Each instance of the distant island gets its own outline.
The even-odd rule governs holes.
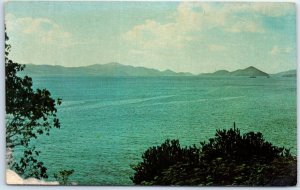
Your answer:
[[[271,76],[282,77],[296,77],[297,75],[297,71],[295,70],[288,70],[290,71],[279,72],[281,73],[274,74]]]
[[[111,62],[113,63],[101,64],[96,64],[87,66],[73,67],[67,67],[56,65],[42,65],[26,64],[26,69],[22,73],[22,75],[39,76],[92,76],[115,77],[153,77],[176,76],[189,76],[212,77],[229,77],[238,76],[255,78],[256,77],[268,77],[272,76],[277,77],[296,77],[296,70],[292,70],[278,73],[271,75],[256,68],[252,66],[248,67],[244,69],[240,69],[230,72],[226,70],[219,70],[213,73],[204,73],[197,75],[187,72],[175,72],[171,70],[167,70],[161,71],[154,69],[143,67],[134,67],[134,66],[119,64],[121,63]]]
[[[161,71],[154,69],[147,68],[143,67],[136,67],[127,65],[123,65],[118,63],[113,62],[106,64],[97,64],[88,66],[74,67],[66,67],[55,65],[54,66],[50,65],[39,65],[27,64],[23,74],[27,74],[31,76],[102,76],[107,77],[128,76],[137,77],[141,76],[146,77],[169,76],[192,76],[194,74],[181,72],[177,73],[173,71],[169,70]]]
[[[220,70],[213,73],[211,73],[199,74],[202,76],[235,76],[242,76],[255,77],[262,76],[267,77],[271,76],[269,74],[258,69],[252,66],[251,66],[244,69],[239,69],[235,71],[230,72],[226,70]]]

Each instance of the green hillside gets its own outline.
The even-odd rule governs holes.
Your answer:
[[[118,76],[142,76],[146,77],[159,76],[192,76],[192,73],[177,73],[173,71],[169,70],[161,71],[155,69],[151,69],[143,67],[135,67],[127,65],[123,65],[118,63],[112,62],[114,63],[102,64],[104,65],[98,64],[82,67],[69,67],[46,65],[39,65],[27,64],[23,74],[27,74],[31,76],[105,76],[109,77]]]

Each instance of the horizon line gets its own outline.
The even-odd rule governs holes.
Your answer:
[[[148,67],[142,66],[136,66],[124,64],[122,64],[118,62],[115,62],[111,61],[113,62],[103,63],[104,64],[98,63],[92,64],[84,66],[85,65],[79,66],[67,66],[55,64],[56,65],[44,64],[39,64],[27,63],[23,63],[23,65],[27,65],[44,66],[57,66],[67,68],[74,68],[87,67],[95,65],[101,65],[118,64],[124,66],[128,66],[136,68],[140,68],[153,69],[161,72],[166,71],[171,71],[177,73],[186,73],[194,75],[209,74],[215,73],[215,72],[223,70],[225,71],[232,72],[239,70],[242,70],[251,67],[253,67],[259,70],[267,73],[268,74],[275,74],[283,72],[295,70],[297,71],[297,67],[293,69],[285,70],[280,71],[275,73],[269,73],[260,69],[259,69],[256,67],[251,65],[244,68],[240,68],[232,70],[232,71],[225,69],[215,69],[215,71],[211,72],[195,73],[188,71],[186,72],[182,71],[178,71],[178,72],[171,69],[166,69],[162,70],[155,68]]]

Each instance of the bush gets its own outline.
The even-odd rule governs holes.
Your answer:
[[[199,159],[199,150],[195,146],[187,148],[181,148],[178,140],[167,140],[160,146],[150,148],[142,155],[143,161],[133,168],[137,173],[131,178],[134,183],[139,184],[145,182],[154,180],[154,177],[160,175],[164,170],[173,165],[179,163],[188,163],[192,165],[193,163],[197,163]]]
[[[227,130],[217,130],[214,138],[210,138],[208,142],[201,142],[199,149],[195,146],[181,148],[178,140],[167,140],[160,146],[149,148],[142,156],[143,161],[133,168],[136,172],[131,179],[135,184],[152,185],[210,185],[214,186],[227,185],[260,186],[271,186],[278,185],[283,186],[296,185],[297,175],[297,167],[296,158],[290,154],[289,150],[283,147],[278,147],[269,142],[265,141],[261,133],[250,132],[242,135],[239,129],[234,128]]]
[[[58,172],[60,173],[54,174],[54,179],[55,177],[56,181],[58,181],[60,185],[70,185],[73,183],[69,182],[69,178],[74,172],[73,168],[72,170],[63,170]]]

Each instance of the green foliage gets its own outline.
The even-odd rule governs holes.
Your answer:
[[[131,179],[135,184],[152,185],[185,185],[218,186],[222,185],[265,186],[281,185],[279,186],[295,185],[297,177],[296,164],[296,158],[290,154],[289,150],[284,148],[278,147],[273,145],[269,142],[265,141],[261,133],[250,132],[245,134],[241,134],[239,129],[234,128],[227,130],[217,130],[214,138],[210,138],[208,142],[201,142],[199,148],[195,147],[197,146],[181,148],[178,140],[167,141],[160,146],[150,148],[142,155],[143,161],[133,168],[136,172]]]
[[[58,181],[60,185],[70,185],[71,183],[69,181],[69,176],[73,174],[74,172],[74,170],[62,170],[61,172],[60,170],[58,174],[54,174],[54,179],[55,177],[56,181]]]
[[[6,147],[12,150],[16,147],[21,147],[25,150],[23,157],[19,161],[14,160],[10,163],[12,168],[20,175],[24,177],[35,177],[39,179],[47,177],[46,170],[42,162],[37,161],[36,157],[39,153],[33,149],[35,148],[30,146],[29,141],[38,137],[38,135],[44,134],[49,135],[49,132],[52,127],[56,128],[60,128],[60,124],[56,114],[57,112],[56,106],[61,104],[60,98],[56,101],[52,99],[49,91],[45,89],[32,90],[32,80],[29,76],[22,77],[18,76],[18,72],[23,71],[26,65],[21,65],[12,61],[9,57],[8,58],[11,46],[7,43],[9,39],[5,32],[5,73],[6,95]]]
[[[187,148],[181,148],[178,140],[167,140],[160,146],[150,148],[144,153],[142,157],[144,161],[139,164],[133,168],[137,174],[131,178],[134,183],[139,184],[145,181],[153,181],[154,177],[160,175],[164,170],[173,165],[177,163],[187,163],[192,164],[196,163],[199,159],[199,150],[195,146]]]
[[[19,161],[15,161],[11,163],[12,168],[20,174],[25,178],[33,177],[39,179],[44,178],[48,178],[47,172],[46,174],[47,169],[44,165],[43,162],[38,161],[38,159],[37,158],[40,153],[40,151],[36,151],[35,148],[36,147],[29,147],[24,150],[23,155],[20,159]]]
[[[258,132],[258,133],[251,132],[241,135],[239,129],[235,129],[223,130],[217,130],[214,138],[209,139],[209,143],[201,142],[202,147],[203,159],[210,160],[210,159],[219,158],[219,157],[230,161],[237,162],[252,162],[254,161],[258,163],[268,163],[278,157],[285,155],[289,156],[289,152],[287,149],[274,146],[269,142],[265,141],[262,134]]]

